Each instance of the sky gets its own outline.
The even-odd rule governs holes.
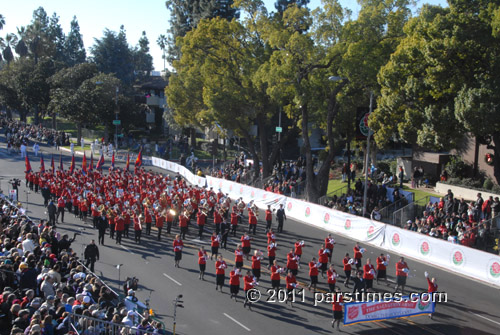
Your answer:
[[[65,34],[69,32],[71,19],[76,16],[80,26],[80,31],[83,37],[85,47],[89,56],[89,49],[94,43],[94,38],[100,39],[103,35],[103,31],[107,28],[113,31],[118,31],[121,25],[124,25],[129,45],[136,46],[142,31],[146,31],[150,44],[150,52],[154,61],[154,68],[158,71],[163,70],[162,51],[155,42],[160,34],[165,34],[168,27],[169,12],[166,8],[164,0],[67,0],[32,0],[8,1],[4,0],[0,8],[0,12],[5,18],[6,23],[0,34],[3,38],[7,33],[17,33],[17,27],[26,26],[31,22],[33,11],[42,5],[50,17],[55,11],[59,17],[59,21]],[[359,9],[356,0],[339,0],[342,5],[351,9],[355,17]],[[447,6],[446,0],[420,0],[418,7],[425,3]],[[309,8],[313,9],[321,5],[321,0],[310,0]],[[269,11],[274,11],[274,0],[264,0]]]

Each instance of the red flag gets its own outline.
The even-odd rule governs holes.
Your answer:
[[[51,165],[52,173],[55,173],[55,167],[53,154],[51,160]]]
[[[25,167],[26,171],[24,172],[28,173],[32,171],[32,170],[28,156],[27,154],[25,157]]]
[[[99,160],[96,165],[96,170],[101,170],[103,168],[104,162],[104,157],[102,154]]]
[[[93,153],[91,153],[91,157],[90,164],[88,170],[89,172],[93,171]]]
[[[128,172],[129,170],[130,160],[130,156],[128,152],[127,154],[126,169]]]
[[[134,168],[135,172],[136,172],[138,168],[140,168],[142,165],[142,148],[141,148],[139,153],[136,159],[135,164],[135,170]]]
[[[88,174],[87,173],[87,168],[86,155],[84,151],[84,155],[82,159],[82,170],[84,175]]]
[[[75,165],[75,158],[73,154],[70,167],[69,171],[71,175],[74,171]]]
[[[43,173],[45,172],[45,168],[43,156],[41,153],[40,160],[40,172]]]
[[[115,165],[115,153],[114,151],[112,155],[111,168],[114,169]]]

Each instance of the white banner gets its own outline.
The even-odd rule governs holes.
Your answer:
[[[446,271],[450,271],[477,279],[500,286],[500,256],[484,252],[479,250],[449,242],[445,240],[431,237],[426,235],[392,226],[387,225],[385,231],[385,247],[396,252],[445,269]]]
[[[344,325],[372,321],[398,318],[423,314],[429,314],[434,312],[435,304],[431,302],[431,298],[430,295],[425,295],[421,300],[420,297],[415,297],[414,302],[407,298],[396,299],[389,301],[364,302],[354,303],[349,303],[345,304]]]
[[[260,209],[265,209],[270,204],[275,210],[283,203],[287,217],[321,228],[333,233],[340,234],[366,244],[381,247],[395,252],[403,256],[411,257],[425,263],[443,268],[477,280],[500,286],[500,256],[456,244],[440,239],[388,225],[375,221],[300,200],[288,197],[227,180],[208,176],[204,178],[193,175],[189,170],[178,164],[153,157],[153,165],[185,176],[188,181],[199,186],[211,188],[215,191],[220,190],[234,200],[242,197],[246,203],[253,200]]]

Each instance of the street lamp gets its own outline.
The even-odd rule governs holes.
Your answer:
[[[348,158],[347,165],[348,172],[347,175],[347,183],[348,181],[347,189],[347,193],[351,189],[350,184],[351,186],[351,172],[350,168],[351,164],[351,156],[350,143],[350,139],[348,135],[346,136],[347,148],[347,156],[348,154],[347,160]],[[348,79],[343,77],[337,76],[331,76],[328,79],[333,82],[338,81],[346,80]]]
[[[367,146],[365,164],[364,168],[365,168],[364,192],[363,197],[363,216],[366,216],[367,204],[367,199],[368,169],[370,150],[370,140],[372,131],[368,127]],[[373,111],[373,91],[371,91],[370,94],[370,101],[369,114],[370,116]]]

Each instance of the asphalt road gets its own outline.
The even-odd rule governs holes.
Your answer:
[[[252,312],[243,307],[243,290],[237,302],[229,299],[229,287],[226,286],[223,293],[215,290],[214,262],[208,261],[205,281],[198,280],[197,249],[203,244],[210,251],[209,232],[203,241],[197,240],[197,227],[192,227],[186,239],[181,268],[174,268],[172,241],[177,229],[168,237],[164,232],[162,242],[156,241],[156,231],[153,227],[152,236],[144,235],[141,245],[135,244],[132,239],[124,239],[121,247],[106,236],[105,246],[100,246],[101,259],[96,265],[96,272],[114,288],[118,288],[127,276],[138,276],[140,288],[137,295],[142,301],[149,298],[151,306],[171,331],[173,320],[173,298],[182,293],[185,308],[177,309],[177,334],[288,334],[331,334],[331,304],[314,305],[313,294],[305,289],[305,301],[295,303],[292,309],[289,304],[266,302],[270,285],[269,275],[265,270],[260,281],[262,301],[253,305]],[[408,281],[407,290],[419,292],[427,289],[424,270],[437,278],[440,292],[448,293],[448,302],[439,304],[433,319],[423,316],[360,324],[340,327],[343,334],[430,334],[437,335],[454,334],[475,335],[498,334],[500,328],[499,289],[451,274],[444,270],[430,267],[408,258],[412,276]],[[302,283],[309,283],[306,263],[316,254],[328,232],[291,220],[286,220],[284,233],[277,234],[278,249],[277,260],[282,267],[286,262],[286,255],[294,241],[300,239],[306,242],[298,279]],[[0,186],[6,194],[8,187],[7,181],[14,176],[24,180],[24,161],[19,157],[6,155],[5,142],[0,143]],[[79,255],[90,240],[98,238],[89,221],[85,223],[66,213],[65,223],[58,225],[59,232],[83,232],[72,245]],[[32,218],[46,218],[41,194],[27,194],[23,183],[19,192],[21,202],[27,203],[28,213]],[[352,252],[355,241],[339,236],[334,236],[337,242],[334,252],[333,261],[338,273],[342,274],[341,261],[345,252]],[[263,217],[259,220],[257,236],[251,247],[266,250]],[[234,248],[237,244],[231,240],[226,251],[221,251],[230,268],[234,261]],[[367,246],[364,258],[371,257],[373,261],[383,250]],[[394,280],[394,263],[399,257],[391,252],[391,261],[388,272],[390,280]],[[376,291],[388,292],[393,290],[393,285],[389,286],[373,284]],[[50,165],[50,149],[44,147],[46,168]],[[32,169],[38,171],[39,161],[31,158]],[[320,278],[320,289],[327,291],[326,280]],[[65,156],[65,167],[69,166],[69,156]],[[116,264],[123,264],[119,276]],[[245,228],[240,225],[238,239]],[[81,158],[77,158],[77,164],[80,165]],[[213,227],[210,221],[207,228]],[[245,266],[251,265],[245,261]]]

